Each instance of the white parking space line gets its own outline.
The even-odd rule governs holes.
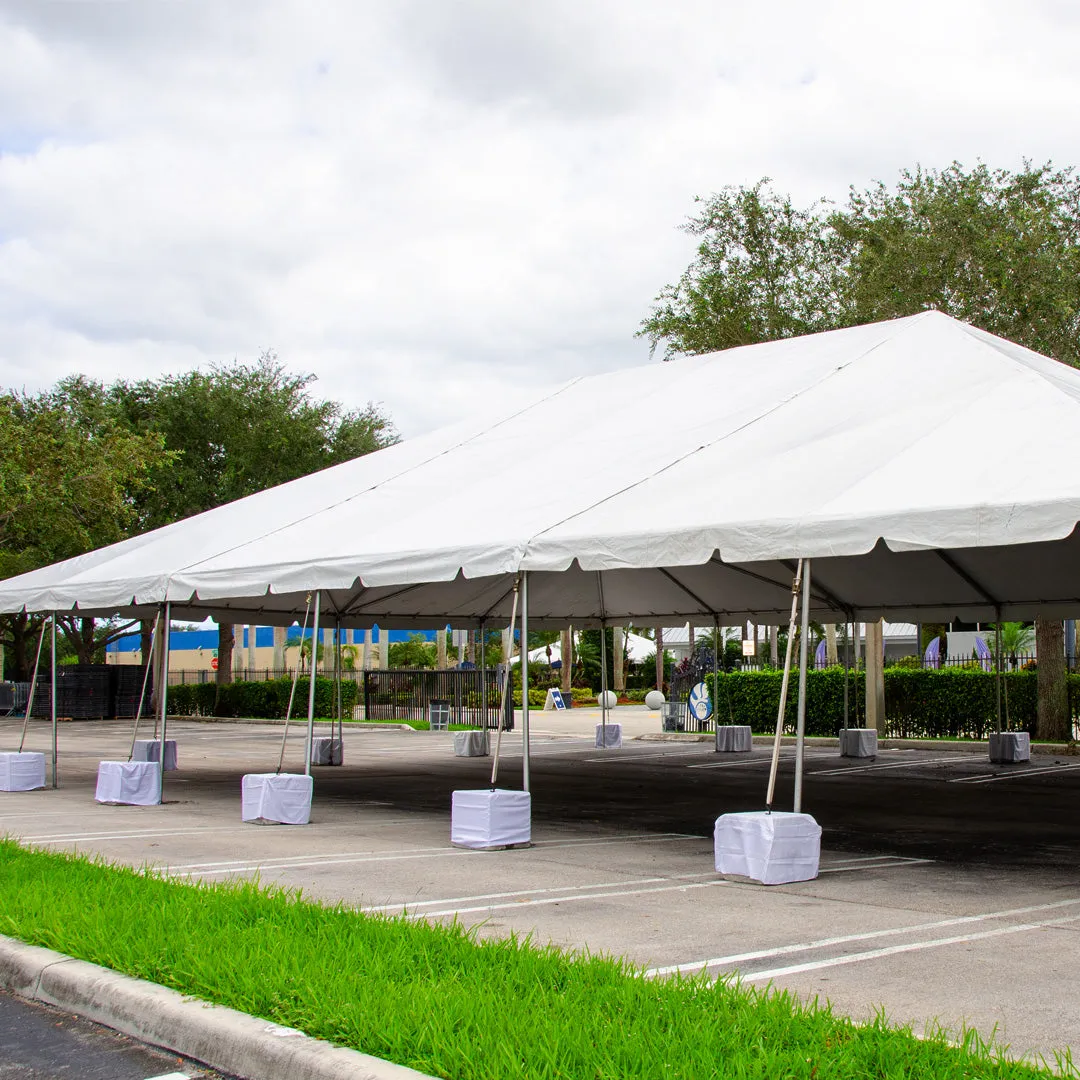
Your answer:
[[[849,865],[831,866],[819,868],[819,874],[835,873],[848,871],[854,869],[860,870],[879,869],[885,869],[897,866],[910,866],[931,864],[933,860],[922,858],[906,858],[890,856],[883,856],[878,859],[868,860],[861,866]]]
[[[846,766],[823,770],[808,771],[806,776],[815,776],[844,775],[874,771],[883,771],[917,767],[921,766],[953,763],[973,760],[973,754],[965,754],[956,756],[927,758],[914,761],[908,761],[892,763],[880,763],[863,766]]]
[[[809,971],[844,965],[929,949],[961,944],[1056,926],[1061,926],[1080,921],[1080,914],[1056,919],[1020,924],[976,933],[923,941],[877,949],[753,973],[741,977],[742,982],[764,981]]]
[[[19,842],[40,844],[67,843],[90,841],[133,839],[220,832],[237,832],[244,828],[242,824],[236,826],[220,827],[204,827],[194,826],[185,829],[165,830],[143,830],[136,832],[105,832],[74,834],[45,834],[15,837]]]
[[[407,911],[413,914],[424,914],[417,909],[429,907],[446,907],[450,905],[471,904],[481,901],[507,900],[513,897],[555,896],[559,894],[576,892],[584,893],[588,890],[610,889],[670,882],[671,878],[657,877],[558,887],[549,887],[425,900],[402,901],[378,905],[366,906],[360,909],[368,913],[381,913],[393,911]],[[700,874],[692,877],[702,877],[708,875]]]
[[[627,748],[623,746],[622,751],[609,751],[606,756],[599,756],[583,759],[588,762],[633,762],[653,760],[661,761],[685,757],[702,757],[713,752],[707,749],[663,753],[659,752],[637,752],[625,753]]]
[[[958,778],[948,781],[952,783],[985,783],[1021,779],[1028,777],[1044,775],[1069,771],[1080,769],[1080,763],[1039,767],[1037,768],[1019,767],[1016,771],[980,774],[975,776]]]
[[[770,760],[768,756],[763,755],[756,757],[748,757],[738,761],[731,761],[709,762],[687,765],[686,768],[701,769],[713,769],[742,767],[767,764]],[[794,755],[781,755],[780,763],[794,761]]]
[[[1080,898],[1039,905],[1034,905],[968,916],[958,916],[943,920],[893,927],[856,934],[821,939],[772,948],[647,969],[647,976],[660,976],[678,973],[686,974],[758,960],[829,948],[850,943],[923,932],[959,925],[967,925],[1062,909],[1066,907],[1080,905]],[[753,978],[761,977],[762,973],[757,973]],[[1080,916],[1069,916],[1070,921]],[[850,954],[858,957],[864,954]]]
[[[453,907],[416,913],[415,918],[444,917],[507,909],[520,909],[564,903],[578,902],[675,891],[688,891],[694,889],[722,887],[732,887],[735,883],[722,879],[715,879],[702,882],[683,881],[654,887],[625,888],[603,892],[585,892],[504,903],[486,904],[470,907]]]
[[[391,853],[364,852],[331,854],[320,856],[302,856],[274,858],[263,860],[234,860],[210,863],[183,864],[164,868],[161,872],[172,877],[187,877],[260,871],[293,870],[342,864],[390,862],[452,857],[468,857],[483,856],[485,852],[441,846],[437,848],[421,848],[403,852]],[[533,842],[532,849],[572,849],[623,844],[662,843],[691,840],[706,841],[701,836],[671,833],[639,835],[595,840],[589,839]]]

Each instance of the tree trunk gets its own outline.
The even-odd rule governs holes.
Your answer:
[[[560,682],[561,690],[564,696],[571,694],[573,667],[573,634],[572,627],[568,627],[565,631],[560,631],[560,649],[561,661]]]
[[[13,681],[29,681],[27,646],[29,623],[29,616],[23,613],[11,616],[12,648],[12,657],[13,669],[10,674]]]
[[[273,630],[273,659],[272,664],[275,671],[279,673],[284,671],[286,667],[285,656],[285,646],[287,639],[287,628],[283,627],[275,626]]]
[[[436,669],[443,670],[447,668],[447,652],[446,631],[444,627],[436,630],[436,648],[437,650]]]
[[[142,666],[145,666],[149,661],[152,644],[153,620],[144,620],[140,621],[140,657]]]
[[[658,626],[655,630],[656,650],[656,689],[663,692],[664,688],[664,658],[663,635],[663,628]]]
[[[612,631],[613,657],[613,673],[612,688],[617,695],[625,692],[625,674],[624,659],[625,635],[621,626],[613,626]]]
[[[232,682],[234,639],[234,628],[233,624],[220,623],[218,629],[219,642],[218,647],[218,665],[216,673],[216,683],[221,686]]]
[[[826,623],[824,627],[826,640],[826,661],[828,666],[836,666],[838,662],[837,638],[836,625],[832,624]]]
[[[1035,618],[1037,662],[1037,711],[1036,738],[1054,741],[1068,741],[1071,737],[1065,665],[1063,624],[1058,620]]]
[[[778,639],[778,632],[779,628],[776,626],[769,626],[769,641],[770,663],[775,668],[779,666]]]

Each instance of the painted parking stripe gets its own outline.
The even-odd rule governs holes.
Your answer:
[[[447,907],[443,910],[432,910],[417,912],[410,910],[409,914],[417,918],[450,916],[505,909],[517,909],[563,903],[584,902],[592,900],[715,887],[726,887],[742,888],[749,887],[744,883],[717,877],[714,871],[677,875],[671,878],[659,878],[655,887],[627,888],[635,884],[648,886],[650,881],[613,883],[621,887],[604,891],[584,891],[611,888],[603,885],[579,886],[577,893],[565,893],[561,895],[541,896],[535,899],[510,901],[506,903],[484,904],[473,907]],[[854,859],[848,864],[835,866],[833,873],[840,870],[860,871],[880,868],[876,865],[857,865],[866,861],[862,859]],[[448,899],[447,905],[456,903]],[[699,878],[710,878],[701,882]],[[393,905],[400,908],[407,905]],[[548,890],[535,890],[542,893]]]
[[[241,832],[242,825],[225,827],[195,826],[186,829],[166,830],[148,830],[136,832],[106,832],[75,834],[46,834],[14,837],[22,843],[46,844],[129,839],[138,839],[148,837],[161,837],[179,835],[189,835],[193,833],[230,832]]]
[[[968,934],[898,945],[757,972],[740,977],[742,982],[764,981],[804,972],[861,962],[907,953],[988,939],[1057,926],[1067,925],[1080,921],[1080,914],[1056,919],[1021,924]]]
[[[908,761],[892,763],[885,763],[862,766],[845,766],[824,770],[818,770],[807,772],[806,776],[818,776],[843,775],[873,771],[882,771],[916,767],[921,766],[954,763],[972,760],[973,754],[965,754],[956,756],[927,758],[914,761]]]
[[[441,917],[507,909],[520,909],[564,903],[585,902],[592,900],[605,899],[716,887],[747,887],[743,883],[716,877],[714,872],[704,872],[695,874],[679,875],[677,879],[663,879],[669,883],[637,888],[626,888],[630,883],[620,883],[623,887],[604,892],[596,891],[574,893],[469,907],[448,907],[444,909],[408,913],[416,918]],[[843,869],[857,871],[879,868],[875,866],[856,865],[860,860],[854,860],[850,866],[837,866],[833,872]],[[692,880],[708,876],[708,881]]]
[[[513,897],[557,896],[557,894],[579,892],[584,894],[588,890],[623,888],[630,886],[661,884],[672,880],[664,877],[652,877],[611,882],[603,882],[590,885],[574,885],[559,887],[545,887],[487,894],[480,894],[428,900],[401,901],[379,905],[366,906],[360,909],[368,913],[378,913],[406,910],[413,914],[418,914],[420,908],[468,904],[484,901],[508,900]],[[707,875],[701,874],[693,876],[702,877]]]
[[[960,925],[966,925],[1062,909],[1066,907],[1080,905],[1080,898],[1040,905],[1034,905],[968,916],[960,916],[947,919],[870,931],[862,933],[828,938],[679,964],[650,968],[644,973],[648,976],[660,976],[678,973],[688,974],[742,963],[828,948],[850,943],[911,934]]]
[[[1051,774],[1080,769],[1080,763],[1038,767],[1040,768],[1024,768],[1018,771],[980,774],[972,777],[956,778],[948,782],[955,783],[985,783],[1021,779],[1028,777]]]
[[[203,864],[187,864],[182,866],[163,868],[160,872],[171,877],[188,877],[260,871],[278,871],[299,870],[333,865],[424,860],[439,858],[464,858],[484,855],[484,852],[458,848],[439,847],[395,854],[361,853],[346,855],[311,857],[299,856],[290,861],[274,860]],[[675,840],[704,840],[699,836],[676,834],[655,834],[642,837],[612,838],[600,840],[541,841],[533,843],[532,848],[573,848],[616,845],[631,842],[639,844],[661,842],[669,843]]]
[[[768,764],[770,760],[769,755],[762,755],[757,757],[747,757],[741,760],[735,761],[707,762],[686,765],[687,768],[700,769],[712,769],[742,767]],[[780,763],[794,762],[794,755],[781,755]]]

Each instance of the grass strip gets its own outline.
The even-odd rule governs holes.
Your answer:
[[[0,932],[298,1029],[315,1036],[442,1077],[475,1080],[514,1078],[759,1078],[763,1080],[849,1078],[1029,1078],[1050,1076],[1049,1070],[1008,1060],[969,1032],[957,1047],[942,1038],[920,1039],[882,1018],[863,1025],[788,995],[694,977],[651,981],[623,960],[566,953],[519,939],[478,940],[468,930],[394,917],[362,915],[345,907],[321,905],[290,892],[245,881],[188,884],[63,853],[34,851],[0,838]],[[1068,1056],[1057,1061],[1058,1069],[1076,1076]]]

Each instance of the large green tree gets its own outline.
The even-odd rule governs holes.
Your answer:
[[[170,459],[159,433],[135,433],[112,417],[91,385],[73,379],[44,394],[33,395],[12,391],[0,392],[0,575],[6,578],[122,539],[138,521],[137,501],[149,495],[151,472],[167,466]],[[0,642],[10,649],[9,678],[28,679],[33,660],[29,643],[41,625],[40,618],[23,613],[0,618]],[[67,616],[59,624],[78,660],[86,661],[110,639],[125,631],[114,623],[95,631],[93,621]]]
[[[160,434],[173,457],[165,466],[150,470],[151,484],[138,493],[136,503],[144,529],[163,525],[370,452],[397,440],[390,419],[372,402],[357,410],[345,410],[336,402],[316,398],[311,392],[314,375],[289,372],[273,352],[266,352],[253,364],[238,363],[156,380],[117,382],[103,392],[108,410],[131,431]],[[218,682],[231,681],[234,634],[231,624],[222,624],[219,630]]]
[[[1019,171],[955,164],[941,170],[917,168],[901,172],[895,186],[879,183],[860,191],[853,187],[843,206],[821,200],[801,208],[763,180],[750,187],[730,187],[699,201],[701,210],[682,227],[700,240],[695,257],[678,281],[662,290],[639,331],[668,358],[798,335],[937,309],[1069,364],[1080,365],[1080,177],[1074,169],[1026,163]],[[1065,731],[1061,688],[1060,637],[1051,620],[1037,620],[1040,731]]]

